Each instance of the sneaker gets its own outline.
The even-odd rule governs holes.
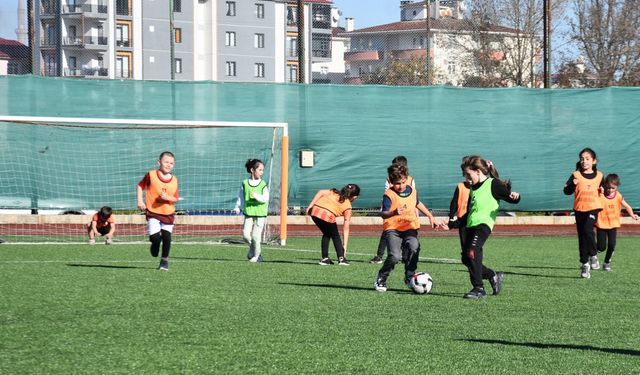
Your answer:
[[[464,294],[463,298],[468,299],[481,299],[486,297],[486,293],[484,289],[482,288],[475,288],[470,291]]]
[[[340,258],[338,262],[338,265],[345,266],[349,266],[350,264],[347,260],[346,258]]]
[[[168,271],[169,269],[169,264],[168,260],[161,260],[159,265],[158,270],[164,271]]]
[[[591,269],[597,270],[600,269],[600,264],[597,256],[592,256],[591,259]]]
[[[581,277],[584,278],[589,279],[590,277],[590,267],[589,263],[583,263],[581,267]]]
[[[334,264],[332,260],[329,258],[323,258],[319,263],[319,265],[324,266],[328,265],[332,265]]]
[[[383,263],[383,262],[382,258],[376,255],[370,261],[371,264],[379,264]]]
[[[111,237],[107,237],[105,241],[106,246],[107,245],[111,245],[113,242],[112,238]]]
[[[381,292],[386,292],[387,290],[387,288],[386,281],[378,277],[374,283],[374,287],[376,291]]]
[[[262,255],[260,254],[258,257],[257,263],[258,262],[263,262],[263,260],[264,260]]]
[[[89,242],[90,245],[95,245],[96,242],[95,239],[90,239]]]
[[[256,263],[260,261],[260,256],[255,256],[251,258],[250,257],[249,262],[254,263]]]
[[[611,263],[604,263],[603,270],[608,272],[612,271],[611,267]]]
[[[411,290],[413,290],[413,289],[410,282],[411,282],[411,279],[414,273],[412,272],[408,273],[406,273],[405,276],[404,282],[406,287]]]
[[[489,280],[490,283],[493,290],[493,295],[497,295],[501,292],[504,277],[504,273],[502,272],[496,272],[495,276]]]

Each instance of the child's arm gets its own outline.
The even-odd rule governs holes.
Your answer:
[[[163,191],[159,197],[165,201],[173,203],[177,202],[178,200],[179,199],[174,196],[172,196]]]
[[[576,183],[577,185],[577,180],[572,174],[567,181],[564,186],[563,191],[565,195],[571,195],[575,193]]]
[[[112,237],[115,231],[116,224],[113,222],[111,223],[110,224],[110,230],[107,234],[106,236],[108,237]]]
[[[257,200],[258,202],[263,203],[267,203],[269,200],[269,190],[267,186],[265,186],[262,193],[260,194],[252,193],[252,198]]]
[[[91,229],[94,234],[95,237],[97,237],[101,236],[97,229],[97,221],[93,220],[92,219],[91,225]]]
[[[144,210],[146,209],[146,205],[144,200],[143,199],[143,190],[141,186],[139,185],[136,186],[137,201],[137,205],[139,209]]]
[[[350,209],[344,212],[343,234],[344,240],[344,244],[345,256],[346,258],[346,253],[347,251],[350,232],[350,221],[352,214],[352,210]]]
[[[635,220],[638,220],[638,215],[636,215],[633,211],[632,207],[623,199],[621,203],[622,203],[622,205],[629,215],[631,217]]]
[[[422,202],[419,202],[416,207],[416,208],[426,216],[428,217],[432,228],[436,229],[439,225],[432,214]]]
[[[311,212],[310,211],[310,210],[320,198],[332,192],[330,191],[332,190],[321,190],[319,191],[318,191],[312,200],[309,204],[307,208],[307,213]]]
[[[242,206],[243,208],[244,202],[244,195],[243,188],[241,187],[238,192],[235,206],[233,210],[234,213],[239,214],[241,211]]]

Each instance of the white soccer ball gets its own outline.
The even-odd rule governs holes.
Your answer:
[[[409,285],[414,292],[418,294],[426,294],[431,292],[433,285],[433,281],[431,277],[428,273],[424,272],[418,272],[410,277]]]

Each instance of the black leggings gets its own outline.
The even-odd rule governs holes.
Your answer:
[[[607,229],[603,229],[597,228],[596,232],[597,234],[597,246],[598,252],[603,252],[606,248],[606,253],[604,262],[609,263],[615,250],[617,233],[617,228]]]
[[[589,257],[597,255],[597,250],[594,229],[599,210],[594,210],[590,211],[575,211],[575,216],[579,247],[579,257],[582,264],[588,263]]]
[[[312,216],[313,221],[323,234],[321,244],[321,253],[322,259],[329,257],[329,241],[332,240],[335,248],[336,252],[338,258],[344,258],[344,249],[338,228],[337,223],[330,223],[316,217]]]
[[[487,226],[482,224],[474,227],[466,228],[466,239],[464,242],[464,246],[462,256],[462,262],[468,269],[471,283],[474,288],[483,288],[483,279],[490,279],[495,276],[495,272],[491,269],[483,265],[483,245],[489,237],[491,233],[491,229]]]

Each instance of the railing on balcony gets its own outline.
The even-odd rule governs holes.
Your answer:
[[[121,39],[116,41],[116,46],[121,47],[131,47],[131,43],[129,39]]]
[[[56,38],[42,37],[40,39],[40,46],[45,48],[48,47],[56,47]]]
[[[90,13],[97,13],[106,14],[108,10],[107,5],[91,4],[79,4],[71,5],[67,4],[62,6],[62,14],[67,14]]]
[[[98,67],[83,67],[81,68],[65,68],[63,72],[63,76],[76,77],[108,77],[108,68]]]
[[[298,57],[298,53],[297,48],[288,48],[287,51],[287,57],[292,58],[296,58]]]
[[[312,51],[312,55],[313,57],[328,58],[330,57],[330,50],[320,49],[313,49]]]
[[[91,36],[85,36],[83,37],[64,37],[62,43],[65,46],[76,46],[97,45],[108,45],[108,37],[101,36],[97,37]]]
[[[47,16],[52,16],[57,14],[57,8],[51,4],[45,4],[40,7],[40,15]]]

